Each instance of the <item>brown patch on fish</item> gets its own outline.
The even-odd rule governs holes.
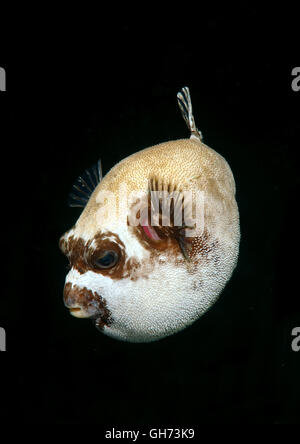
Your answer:
[[[96,328],[100,330],[101,331],[103,330],[105,326],[109,326],[111,324],[107,324],[103,318],[101,317],[102,318],[98,318],[95,320],[95,324]]]
[[[85,287],[81,288],[71,283],[67,283],[64,288],[64,302],[66,306],[70,309],[80,307],[86,313],[86,317],[97,318],[103,327],[108,326],[112,323],[112,319],[111,314],[107,307],[106,302],[100,295],[86,288]]]
[[[201,236],[192,238],[193,240],[191,252],[191,257],[196,257],[201,256],[202,258],[209,259],[210,256],[215,252],[218,247],[219,243],[217,239],[212,239],[212,237],[208,231],[204,230],[202,235]]]
[[[91,240],[85,241],[81,238],[76,238],[72,235],[66,240],[63,236],[60,241],[60,246],[65,255],[69,258],[70,265],[81,274],[82,274],[90,270],[92,271],[117,280],[128,277],[135,281],[138,277],[137,271],[141,265],[138,261],[133,258],[128,258],[125,250],[125,246],[117,234],[110,232],[106,232],[104,233],[99,233]],[[118,256],[118,260],[115,266],[108,268],[100,268],[96,266],[96,261],[106,249],[107,250],[114,251]]]

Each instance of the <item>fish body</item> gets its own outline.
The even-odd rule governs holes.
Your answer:
[[[163,143],[138,151],[119,162],[103,177],[93,191],[75,226],[62,236],[59,246],[69,259],[71,268],[66,278],[64,293],[65,304],[74,316],[93,319],[97,328],[113,338],[134,342],[147,342],[157,340],[182,330],[200,317],[217,299],[230,277],[237,263],[240,236],[238,207],[235,198],[235,182],[229,165],[222,156],[202,142],[202,135],[195,127],[188,88],[184,88],[178,98],[183,115],[191,132],[191,137]]]

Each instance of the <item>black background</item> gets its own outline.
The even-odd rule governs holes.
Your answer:
[[[176,10],[174,16],[163,16],[158,9],[147,23],[148,11],[137,10],[128,15],[90,11],[75,21],[71,19],[46,23],[42,19],[13,41],[9,32],[5,39],[11,43],[10,50],[3,48],[0,61],[7,73],[7,92],[0,93],[2,149],[3,244],[2,257],[4,263],[0,303],[0,325],[7,330],[7,353],[1,353],[2,407],[6,418],[28,423],[94,423],[104,430],[112,426],[120,428],[175,425],[197,427],[202,424],[300,423],[299,385],[300,354],[291,350],[291,330],[300,325],[300,300],[296,283],[298,279],[298,175],[300,122],[299,115],[300,93],[291,90],[292,68],[300,65],[292,10],[265,11],[246,3],[242,6],[222,9],[213,4],[210,11]],[[101,157],[104,174],[118,161],[137,150],[168,140],[189,137],[177,105],[176,94],[185,84],[190,87],[196,123],[204,136],[204,141],[227,159],[235,176],[242,234],[238,266],[217,303],[195,324],[177,335],[149,344],[133,344],[116,341],[98,333],[89,321],[72,318],[63,306],[62,295],[67,262],[58,249],[58,237],[75,223],[81,211],[67,207],[67,197],[75,178]]]

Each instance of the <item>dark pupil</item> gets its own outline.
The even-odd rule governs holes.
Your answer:
[[[107,267],[111,265],[115,262],[115,253],[113,252],[106,252],[102,257],[97,259],[97,264],[103,267]]]

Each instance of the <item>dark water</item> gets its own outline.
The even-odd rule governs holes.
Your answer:
[[[202,424],[241,423],[300,423],[299,385],[300,352],[291,351],[292,329],[300,325],[300,299],[298,289],[298,234],[300,93],[291,89],[291,69],[300,64],[291,47],[293,39],[281,40],[276,27],[254,7],[244,7],[234,17],[228,12],[211,13],[199,26],[192,19],[190,40],[180,37],[176,26],[169,31],[144,29],[142,47],[139,41],[143,27],[130,22],[115,23],[115,42],[110,42],[107,30],[99,35],[92,28],[85,44],[69,39],[54,42],[46,40],[39,48],[29,44],[19,47],[18,58],[11,62],[6,57],[0,64],[7,66],[7,92],[0,97],[7,144],[8,161],[2,161],[3,216],[2,257],[8,266],[4,268],[0,301],[0,325],[7,331],[7,353],[1,355],[2,386],[5,393],[4,413],[25,423],[93,423],[103,427],[188,425],[195,428]],[[239,262],[232,278],[216,304],[194,325],[175,336],[147,345],[117,342],[98,333],[89,321],[72,318],[63,306],[62,295],[67,262],[58,249],[59,236],[74,224],[81,211],[66,206],[68,193],[77,176],[101,157],[104,174],[119,160],[138,150],[166,140],[189,137],[177,106],[176,93],[185,85],[190,86],[196,123],[203,133],[204,141],[227,159],[235,176],[242,234]]]

